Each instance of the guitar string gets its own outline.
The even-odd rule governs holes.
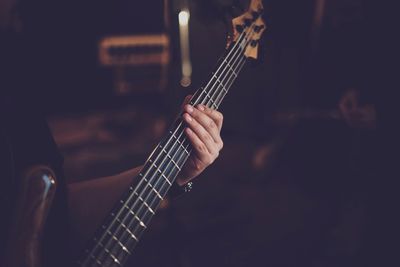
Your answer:
[[[164,187],[162,186],[166,185],[166,181],[162,179],[158,179],[160,180],[157,180],[155,185],[152,186],[156,188],[157,188],[161,188],[161,192]],[[228,77],[228,83],[232,84],[233,80],[230,79],[232,75],[232,73],[230,73],[230,77]],[[163,181],[163,185],[160,187],[158,185],[159,181]],[[232,60],[234,60],[234,61],[232,65],[235,65],[238,58]],[[160,166],[163,165],[166,158],[163,158],[165,159],[161,162]],[[180,140],[179,138],[182,136],[183,132],[181,132],[179,136],[177,138]],[[225,82],[226,75],[221,79]],[[173,171],[175,169],[172,169],[171,173],[170,173],[166,175],[170,175]],[[168,162],[167,167],[168,170],[168,167],[171,162]],[[154,201],[154,199],[158,199],[155,197],[151,203],[155,202]],[[176,153],[175,153],[172,157],[173,160]],[[185,139],[181,142],[187,141],[187,139]],[[215,91],[213,95],[215,95],[215,94],[218,90]],[[215,88],[215,86],[214,85],[211,89]],[[146,201],[149,197],[149,194],[146,199]],[[210,90],[210,94],[212,91],[213,90]],[[174,146],[171,148],[174,149]],[[177,160],[180,161],[180,158]],[[204,98],[201,102],[203,102]],[[153,175],[154,176],[156,173],[153,174]],[[233,56],[236,56],[236,52],[235,55]],[[201,99],[201,97],[198,98]],[[237,51],[239,51],[238,49]],[[216,89],[218,89],[217,87]],[[177,152],[176,150],[175,152]],[[164,174],[166,174],[165,172]],[[240,62],[239,63],[240,65]],[[173,165],[172,166],[173,168]]]
[[[222,102],[222,101],[230,89],[231,86],[233,82],[237,77],[237,75],[235,75],[234,80],[233,78],[230,82],[230,85],[226,87],[226,90],[221,90],[218,94],[216,102],[217,102],[216,107],[217,110],[219,106]],[[252,40],[253,42],[253,35],[259,32],[254,31],[256,26],[258,27],[260,25],[256,25],[256,23],[256,22],[255,20],[248,29],[253,28],[252,32],[251,30],[251,35],[248,39],[247,42],[244,47],[244,53],[246,48],[247,50],[248,45]],[[244,62],[247,58],[244,54],[239,55],[239,56],[243,57]],[[244,65],[243,63],[242,65],[237,72],[237,74],[239,73]],[[214,99],[214,95],[213,93],[213,97]],[[262,29],[261,27],[260,30]],[[257,41],[259,40],[254,40]],[[211,103],[206,103],[209,104]]]
[[[160,165],[158,166],[162,166],[167,158],[164,158]],[[160,188],[156,185],[158,185],[159,180],[157,180],[156,184],[152,186],[158,188]],[[233,80],[230,80],[232,73],[230,73],[230,77],[228,78],[228,82],[233,82]],[[232,65],[235,65],[236,63],[237,58],[232,60],[234,60],[234,61]],[[179,138],[182,136],[183,132],[181,132],[179,136],[177,138],[180,140]],[[226,76],[222,79],[225,83],[225,80]],[[152,179],[156,173],[153,173],[153,175],[151,179],[152,181]],[[167,167],[168,167],[171,162],[168,162]],[[186,140],[181,141],[181,143],[188,140],[184,139]],[[164,185],[166,181],[164,180],[160,180],[162,181],[164,181]],[[216,86],[214,86],[210,89],[213,89]],[[174,144],[172,148],[173,150],[175,144]],[[202,101],[207,98],[205,98],[200,102],[204,102]],[[218,88],[216,88],[216,91],[218,91]],[[210,90],[209,94],[210,92],[211,94],[212,90]],[[174,157],[175,156],[172,156],[172,160]],[[201,96],[198,98],[201,99]],[[236,56],[236,52],[235,55],[233,56]],[[212,94],[215,95],[215,94],[216,93]],[[180,161],[180,159],[177,160]],[[162,186],[161,189],[163,188]],[[237,51],[239,51],[238,49]],[[168,175],[170,175],[169,173]],[[156,167],[157,169],[157,166]],[[146,199],[147,201],[147,198]]]
[[[186,155],[186,159],[189,155],[183,154],[183,152],[177,161],[178,162],[180,162],[182,157],[182,155]],[[179,150],[176,150],[172,158],[174,158],[176,154]],[[228,84],[230,81],[231,85],[233,82],[233,80],[229,81],[229,78],[228,80]],[[232,66],[233,65],[234,66],[236,62],[237,58]],[[171,171],[169,175],[173,172],[173,168]],[[164,181],[163,188],[166,182],[166,181]],[[232,72],[230,76],[232,76],[233,73]],[[226,77],[224,77],[223,80],[224,81]],[[179,136],[177,140],[179,140],[180,136]],[[242,68],[240,67],[235,70]],[[155,200],[157,197],[158,196],[155,196]],[[172,146],[174,147],[176,143]],[[185,160],[185,158],[183,162],[184,164]],[[154,201],[154,198],[153,201],[151,203],[155,202]],[[114,246],[117,245],[116,243]],[[239,69],[238,73],[240,71]],[[229,84],[228,88],[230,86]],[[215,94],[216,93],[212,94],[215,95]],[[149,205],[152,206],[152,204]],[[125,232],[126,231],[122,232],[125,233]],[[122,250],[119,251],[122,252]],[[183,142],[185,141],[184,139]],[[155,187],[157,186],[152,186]],[[225,93],[227,93],[226,91]],[[133,219],[132,221],[134,221]],[[118,254],[120,254],[119,252]],[[101,256],[100,254],[99,256]],[[243,64],[242,65],[243,67]],[[211,93],[211,90],[210,91]],[[187,146],[186,147],[187,149]],[[154,174],[153,175],[154,177]],[[151,184],[150,185],[151,187]],[[142,206],[143,208],[143,205]]]
[[[218,109],[223,100],[225,96],[229,91],[231,86],[237,77],[236,74],[240,73],[241,70],[244,65],[243,63],[242,65],[237,68],[239,69],[235,69],[235,73],[231,73],[236,76],[232,79],[228,80],[229,84],[228,86],[225,86],[224,90],[220,90],[216,99],[216,102],[215,100],[213,104],[210,98],[210,102],[207,103],[207,105],[211,108],[214,104],[216,105],[215,109]],[[240,58],[240,62],[241,61],[239,64],[242,62],[244,63],[247,58],[243,55],[241,55],[239,56],[244,58]],[[214,100],[214,96],[217,91],[215,91],[212,97]]]
[[[97,241],[95,246],[89,254],[93,254],[94,250],[96,250],[96,246],[97,248],[99,244],[97,243],[101,242],[105,239],[104,237],[109,234],[104,233],[99,239],[99,241]],[[109,231],[111,227],[110,226],[115,223],[116,219],[118,218],[120,214],[117,214],[110,224],[109,227],[105,230]],[[105,245],[104,243],[104,245],[105,246],[106,248],[109,242],[107,240]],[[172,135],[169,141],[168,139],[167,146],[170,141],[171,141]],[[124,203],[129,202],[130,199],[129,198]],[[102,256],[101,254],[96,257],[97,258]],[[81,264],[83,264],[88,261],[86,260]],[[181,125],[179,125],[177,129],[178,130]],[[106,253],[102,250],[101,251],[102,253]],[[111,236],[109,240],[113,239],[112,238]],[[151,159],[151,156],[148,158]],[[234,47],[233,49],[230,51],[233,51]],[[139,187],[139,186],[140,185],[136,186]],[[147,171],[146,174],[147,176]],[[94,256],[96,255],[91,255]],[[140,195],[142,195],[141,193]]]
[[[172,157],[175,161],[175,162],[184,163],[187,159],[189,155],[181,152],[178,158],[176,158],[176,154],[180,151],[177,149]],[[157,188],[158,185],[160,181],[164,183],[160,187],[165,189],[166,184],[168,187],[168,186],[166,181],[162,179],[158,179],[156,183],[157,184],[152,187]],[[150,201],[146,200],[147,204],[148,202],[150,207],[153,205],[154,201],[158,199],[158,197],[153,195],[154,196],[152,200]],[[119,258],[125,256],[123,255],[121,248],[119,252],[116,256]],[[128,234],[124,231],[123,233],[122,231],[122,241],[126,239],[126,236],[124,236]],[[171,174],[176,170],[172,169],[169,169],[170,171],[167,175],[165,171],[164,173],[166,175],[171,176]],[[131,227],[135,220],[131,220],[128,227],[133,228]],[[244,64],[243,64],[235,69],[239,72],[241,68]],[[121,263],[123,263],[126,259],[127,258],[122,258]],[[140,231],[140,228],[137,224],[135,230],[132,231],[134,232],[138,227]],[[186,146],[186,150],[188,148],[189,144]],[[242,59],[240,63],[244,63]],[[163,191],[163,189],[162,189],[158,191]],[[178,138],[182,137],[180,135]],[[169,162],[167,166],[170,164]],[[148,198],[150,197],[148,194]],[[182,159],[183,156],[183,161]],[[183,165],[182,163],[181,166]],[[140,207],[141,208],[144,206]]]
[[[151,183],[150,181],[152,180],[156,173],[153,173],[151,179],[146,181],[151,187],[156,188],[159,180],[157,181],[156,185],[151,185]],[[227,93],[227,91],[223,92],[221,91],[218,96],[217,102],[219,102],[220,94],[222,92],[223,95]],[[150,206],[149,204],[150,208],[154,202],[154,200],[158,198],[157,194],[153,200],[152,199]],[[176,154],[179,150],[176,150],[172,158],[174,158]],[[183,154],[181,154],[181,158],[180,156],[177,162],[180,162]],[[177,140],[178,142],[182,134],[182,132],[180,136],[179,136],[178,136]],[[173,171],[173,169],[172,169],[168,176],[170,176]],[[164,184],[162,185],[162,189],[166,183],[165,179],[164,182]],[[228,62],[227,62],[225,58],[224,60],[228,65],[230,67]],[[140,209],[144,207],[144,204],[141,205]],[[162,165],[166,158],[164,158],[164,159],[160,166]],[[145,203],[148,198],[150,197],[148,195],[145,201]],[[175,143],[172,147],[173,150],[176,143]],[[236,49],[234,48],[230,51],[234,51]],[[220,103],[218,103],[216,107],[218,107]],[[222,79],[225,80],[226,76]],[[214,92],[213,95],[214,96],[216,92]],[[182,143],[182,145],[185,140],[183,140]],[[205,87],[205,91],[207,88],[208,87]],[[202,102],[203,102],[205,98],[201,101]],[[179,125],[178,128],[179,130],[179,127],[182,125]],[[232,75],[234,73],[231,73],[231,77]],[[217,74],[214,74],[214,78],[215,76]],[[107,247],[108,243],[108,241],[106,245]],[[240,42],[236,43],[239,44],[240,44]],[[231,83],[233,83],[233,79]],[[228,79],[228,83],[230,82]],[[217,80],[215,84],[218,82]],[[217,86],[220,87],[220,85]],[[228,88],[230,86],[229,84]],[[202,94],[204,92],[203,90]],[[213,100],[211,99],[210,99],[211,101]],[[182,161],[185,162],[185,161],[186,160]],[[236,58],[235,61],[237,60]],[[188,154],[187,157],[189,156]],[[143,178],[145,179],[144,176]],[[146,189],[145,187],[144,190]],[[143,191],[141,194],[142,195]],[[117,231],[119,230],[118,228]],[[232,65],[234,65],[233,63]],[[213,89],[212,87],[211,89]],[[208,102],[207,104],[209,104]],[[169,154],[168,152],[167,154]],[[162,191],[161,189],[160,191]],[[136,204],[135,202],[134,204]],[[229,57],[229,54],[228,55]],[[217,71],[218,73],[218,70]],[[211,93],[211,90],[210,91]],[[222,102],[222,99],[221,100]],[[168,165],[167,166],[168,168]],[[129,202],[129,199],[128,200]],[[148,201],[147,202],[148,204]],[[111,240],[111,237],[110,238]]]
[[[169,158],[173,160],[182,166],[181,162],[185,163],[186,157],[182,162],[182,157],[183,155],[187,157],[189,156],[185,153],[183,153],[176,159],[176,155],[179,151],[179,146],[176,150],[175,145],[175,143],[171,149],[172,151],[175,150],[175,151],[171,158]],[[166,171],[160,173],[163,175],[171,177],[171,175],[176,175],[175,171],[178,169],[174,168],[175,163],[170,166],[172,162],[167,162]],[[153,185],[152,186],[161,192],[165,191],[165,186],[169,187],[168,186],[167,182],[163,179],[157,179],[155,184]],[[151,207],[153,204],[159,197],[153,194],[153,198],[154,199],[150,200],[151,196],[147,194],[147,198],[145,200]],[[158,164],[157,168],[164,165],[167,158],[165,158],[159,163],[155,162],[154,164]],[[227,80],[224,76],[223,78],[223,82],[227,81],[228,83],[232,84],[233,80],[229,79],[231,78],[230,76]],[[183,134],[183,130],[177,138],[184,144],[184,142],[188,140],[186,139],[182,140],[180,139]],[[236,67],[237,59],[236,59],[234,63],[231,65]],[[183,149],[188,149],[188,144],[187,146]],[[156,173],[154,173],[152,178],[151,179],[153,178]],[[159,183],[163,183],[160,187]],[[240,68],[238,67],[237,66],[236,70]],[[232,73],[229,75],[232,76]],[[241,63],[243,62],[239,62],[239,64]],[[210,93],[212,92],[211,90]]]
[[[234,71],[234,73],[230,72],[230,74],[227,80],[227,75],[221,79],[222,83],[227,82],[226,87],[229,88],[233,82],[235,80],[236,76],[235,71],[239,73],[242,67],[245,59],[243,55],[239,55],[244,58],[237,58],[235,58],[233,64],[230,62],[227,64],[231,63],[230,69]],[[153,185],[154,188],[162,188],[158,191],[162,192],[166,185],[168,186],[165,180],[161,179],[158,179],[155,185]],[[175,157],[177,153],[180,150],[176,150],[174,154],[171,158],[172,159],[179,163],[181,162],[182,157],[183,156],[189,157],[187,156],[189,155],[181,153],[179,158],[177,160]],[[218,107],[224,96],[227,92],[227,91],[223,92],[219,90],[217,103],[216,107]],[[154,195],[153,194],[154,198],[149,202],[150,195],[148,195],[145,201],[151,206],[158,197]],[[168,175],[169,177],[174,172],[174,168],[172,168],[168,174],[165,173],[167,172],[162,172],[161,175],[164,174]],[[218,92],[218,87],[222,87],[219,84],[218,86],[213,94],[214,97],[217,92]],[[161,182],[160,181],[163,183],[160,187],[157,185]],[[168,162],[167,166],[167,170],[168,170],[169,164],[172,162]],[[164,163],[164,159],[163,161],[160,165],[161,167]],[[181,136],[183,132],[182,132],[180,136],[178,136],[178,141]],[[210,100],[207,104],[211,103],[212,99],[210,99]],[[237,59],[239,59],[239,63],[237,64]],[[232,80],[232,75],[235,75],[235,76]],[[205,98],[200,102],[202,102],[207,98]],[[211,90],[208,92],[210,93],[213,91]],[[182,161],[184,164],[185,160],[185,159]],[[237,68],[236,64],[240,66],[238,66]],[[234,67],[236,69],[234,70],[233,69]],[[222,96],[221,98],[221,94],[222,92]],[[138,224],[137,227],[139,227]],[[186,148],[188,147],[187,145]],[[131,223],[133,222],[132,220]]]
[[[178,164],[184,165],[180,163],[182,162],[184,163],[189,155],[188,155],[181,153],[180,157],[177,159],[176,160],[176,155],[179,150],[176,150],[173,156],[172,156]],[[113,254],[114,255],[116,256],[116,259],[120,259],[120,262],[124,262],[127,258],[127,257],[124,258],[122,254],[121,256],[122,251],[121,248],[118,247],[120,251]],[[155,196],[153,200],[150,203],[148,200],[144,200],[152,207],[153,207],[154,200],[158,198]],[[170,176],[174,171],[174,169],[170,169],[170,174],[167,175]],[[183,161],[181,160],[182,158],[182,156],[186,156]],[[125,239],[123,235],[122,237],[121,237],[123,241]],[[157,188],[157,184],[156,186],[152,186],[155,188]],[[123,234],[127,234],[124,230]],[[134,218],[132,218],[132,223],[134,220]],[[143,218],[142,216],[138,215],[138,216]],[[114,246],[117,246],[117,244],[114,244]],[[239,69],[241,68],[236,68],[236,70]],[[130,225],[129,227],[131,229],[132,229]],[[109,249],[112,251],[113,251],[113,249]],[[164,184],[166,183],[164,180]],[[164,186],[165,185],[161,186],[164,187]],[[137,235],[138,237],[140,236],[138,235]],[[160,191],[162,191],[161,189]],[[128,206],[127,208],[129,208]],[[120,238],[119,240],[121,240]],[[121,257],[122,256],[122,260]],[[187,149],[187,146],[186,147]],[[138,228],[138,225],[137,226]]]
[[[228,86],[227,87],[228,89],[233,82],[236,77],[236,74],[233,72],[231,72],[227,82]],[[218,107],[224,96],[227,92],[227,90],[223,91],[225,92],[221,91],[218,94],[217,103],[216,107]],[[225,58],[224,60],[228,65],[228,66],[232,71],[232,66],[235,66],[236,62],[238,58],[235,58],[233,64],[230,62],[228,63]],[[186,155],[186,159],[189,155],[185,154],[181,154],[177,161],[179,164],[181,161],[182,155]],[[151,207],[154,202],[158,197],[159,196],[154,196],[154,197],[149,206]],[[221,81],[217,81],[221,83],[217,86],[217,88],[213,94],[214,97],[217,92],[217,89],[222,85]],[[239,73],[241,68],[244,64],[242,64],[242,65],[236,68],[237,73]],[[160,180],[161,179],[157,180],[157,181],[156,185],[152,185],[147,181],[152,187],[157,188],[157,185]],[[167,181],[163,180],[163,184],[161,188],[164,188],[166,182]],[[176,150],[172,158],[175,158],[175,156],[179,150]],[[170,176],[172,172],[173,174],[174,169],[169,169],[171,170],[169,174],[167,175]],[[243,62],[244,56],[242,55],[243,59],[241,59],[240,58],[239,64]],[[226,74],[224,78],[223,76],[222,82],[225,82],[226,78]],[[145,201],[145,202],[149,203],[148,201],[149,195],[148,195]],[[207,93],[211,93],[214,86],[213,86],[209,92]],[[235,75],[234,79],[231,79],[232,75],[234,75],[235,74]],[[178,141],[182,134],[182,132],[180,136],[178,136],[177,141]],[[210,101],[206,104],[209,104],[212,100],[211,98]],[[173,150],[176,143],[175,143],[172,148]],[[187,140],[183,139],[182,143]],[[164,159],[160,166],[162,165],[165,159]],[[168,168],[170,163],[170,161],[167,166]],[[144,205],[142,204],[143,205],[139,208],[141,209]],[[184,158],[183,163],[186,162]],[[154,173],[152,177],[150,180],[154,177]],[[122,233],[127,234],[125,231]],[[216,81],[214,85],[216,85],[217,83]],[[222,92],[222,98],[220,97]],[[200,102],[203,102],[205,98]],[[235,52],[240,51],[239,49]],[[231,63],[231,66],[228,64]],[[131,222],[133,221],[135,220],[131,220]],[[161,192],[162,190],[159,189]],[[117,244],[113,245],[116,246]],[[198,98],[201,99],[201,97]],[[215,73],[214,76],[216,75]]]
[[[172,153],[174,154],[168,153],[171,157],[169,158],[173,160],[181,166],[185,163],[185,162],[188,156],[187,154],[182,153],[177,153],[181,150],[177,149],[176,150],[175,143],[171,149],[176,151]],[[168,186],[167,181],[164,179],[157,179],[155,184],[151,186],[157,189],[160,193],[161,194],[165,193],[166,185],[168,189]],[[160,173],[165,175],[169,177],[174,176],[172,175],[177,175],[177,170],[173,165],[171,166],[171,162],[167,163],[166,171]],[[155,195],[151,195],[147,195],[147,197],[145,200],[149,205],[149,206],[153,207],[154,202],[160,198]],[[165,160],[167,158],[164,158],[164,159],[161,163],[157,162],[153,163],[159,165],[154,167],[159,168],[165,164]],[[222,81],[227,83],[228,84],[231,77],[229,77],[226,80],[227,77],[222,77]],[[231,65],[236,67],[237,61],[238,60],[234,58],[234,62],[229,62]],[[176,138],[179,140],[184,144],[185,139],[182,141],[181,137],[183,133],[182,131],[181,134]],[[136,225],[136,227],[133,231],[139,230],[141,229],[139,225]],[[141,213],[141,209],[143,209],[143,205],[138,211],[137,214]],[[131,228],[131,224],[135,223],[133,222],[135,221],[130,221],[130,223],[129,227]],[[188,145],[184,148],[188,150]],[[152,180],[152,179],[156,173],[154,173],[152,178],[149,179]],[[126,239],[122,236],[122,240]],[[228,76],[232,76],[232,73],[228,73],[231,74]],[[152,196],[153,198],[154,199],[150,200]],[[160,183],[162,183],[161,187]],[[125,233],[123,232],[123,234],[127,234]],[[211,89],[210,94],[212,91]],[[178,154],[178,157],[176,157],[177,155]],[[235,55],[236,57],[236,52]],[[141,217],[140,215],[138,216]]]

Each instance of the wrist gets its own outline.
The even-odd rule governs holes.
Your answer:
[[[175,181],[176,184],[180,186],[183,186],[191,181],[194,177],[193,177],[189,175],[187,175],[184,171],[180,173],[179,173]]]
[[[168,193],[168,195],[172,197],[172,198],[176,198],[186,193],[191,191],[193,187],[193,182],[191,181],[181,185],[176,181],[172,184],[172,185]]]

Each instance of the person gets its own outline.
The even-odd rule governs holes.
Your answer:
[[[21,177],[26,170],[35,165],[47,165],[54,171],[58,184],[44,233],[44,257],[45,266],[60,265],[60,259],[65,258],[67,262],[71,256],[65,254],[66,247],[60,245],[60,241],[64,242],[69,239],[70,231],[79,232],[74,236],[80,236],[83,243],[101,222],[118,199],[129,186],[140,171],[141,165],[116,175],[67,184],[62,168],[63,159],[56,145],[46,122],[43,117],[24,101],[13,98],[2,97],[1,110],[1,134],[0,143],[2,162],[6,164],[2,166],[1,207],[3,214],[9,214],[6,219],[7,223],[1,227],[3,236],[7,237],[5,229],[9,229],[16,206],[15,202],[21,187]],[[203,106],[191,106],[185,103],[183,118],[186,124],[185,133],[193,148],[193,152],[179,174],[176,180],[177,186],[182,186],[201,174],[218,156],[223,144],[220,134],[223,121],[222,113]],[[13,237],[1,238],[3,252],[6,245],[5,240]]]
[[[132,182],[133,178],[137,177],[142,166],[138,166],[119,174],[88,181],[73,183],[68,186],[70,214],[72,227],[79,237],[78,242],[90,237],[94,225],[98,225],[111,209],[117,200],[129,186]],[[199,175],[210,165],[214,162],[223,146],[223,142],[220,135],[223,121],[223,115],[219,112],[202,105],[194,107],[185,103],[183,106],[184,113],[182,117],[188,126],[185,130],[186,135],[194,150],[178,176],[172,190],[178,187],[183,187]],[[91,216],[87,216],[86,211],[91,210]],[[184,103],[188,102],[190,96],[187,96]],[[177,194],[173,193],[172,197]],[[88,199],[88,195],[92,196]]]
[[[133,181],[142,166],[137,166],[120,174],[68,184],[63,171],[63,158],[53,138],[41,108],[52,102],[51,97],[57,96],[56,89],[74,88],[73,82],[81,81],[79,71],[72,72],[74,60],[79,56],[70,55],[69,47],[60,54],[61,45],[67,40],[65,48],[79,38],[70,38],[64,24],[64,20],[57,16],[57,12],[63,9],[48,1],[20,1],[9,0],[0,2],[0,34],[3,38],[0,44],[0,126],[0,210],[4,219],[0,220],[0,266],[11,266],[4,263],[7,257],[16,256],[6,252],[10,241],[27,229],[12,229],[17,206],[17,200],[20,196],[24,173],[33,166],[49,166],[57,180],[57,186],[50,210],[46,220],[43,236],[43,266],[62,266],[71,260],[68,243],[73,231],[83,240],[89,236],[121,195]],[[185,103],[183,118],[187,126],[185,132],[194,150],[176,181],[178,186],[182,186],[201,174],[218,156],[223,144],[220,134],[223,118],[221,113],[202,106],[190,106]],[[63,4],[75,10],[75,6],[64,0]],[[54,24],[62,27],[54,30]],[[79,27],[79,22],[70,21]],[[87,59],[82,59],[85,66]],[[45,5],[48,9],[42,9]]]

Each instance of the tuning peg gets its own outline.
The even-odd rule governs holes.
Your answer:
[[[243,26],[238,24],[237,26],[236,24],[236,31],[240,33],[243,31],[244,27]]]
[[[249,19],[244,19],[245,26],[247,27],[251,25],[252,21]]]
[[[264,27],[264,25],[256,25],[254,26],[254,30],[257,34],[258,33],[262,30],[261,29],[265,28]]]
[[[253,11],[252,13],[253,21],[255,21],[260,15],[260,13],[256,11]]]
[[[258,40],[253,40],[250,42],[250,46],[252,47],[256,47],[258,42]]]

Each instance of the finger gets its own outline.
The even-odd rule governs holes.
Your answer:
[[[192,98],[192,95],[187,95],[184,100],[182,104],[182,108],[187,104],[189,103],[191,98]]]
[[[216,143],[221,143],[222,141],[220,135],[220,129],[216,123],[220,123],[220,121],[215,122],[205,111],[204,107],[203,106],[203,111],[200,110],[196,108],[191,107],[190,105],[186,105],[184,109],[189,114],[199,123],[212,138]],[[198,135],[199,133],[201,138],[202,136],[202,132],[198,133],[197,132]],[[202,106],[199,106],[201,110]]]
[[[219,147],[218,149],[218,144],[213,138],[211,133],[206,130],[197,120],[188,113],[184,113],[183,117],[187,125],[197,136],[206,147],[208,152],[212,154],[214,154],[218,153]],[[214,130],[215,131],[217,131],[215,125]]]
[[[207,145],[203,143],[199,136],[190,128],[185,128],[185,133],[189,140],[192,146],[197,157],[203,164],[208,165],[212,163],[213,159],[210,155],[210,151],[208,150]]]
[[[222,113],[221,113],[216,110],[215,110],[203,105],[198,105],[197,108],[198,109],[202,111],[208,115],[216,124],[219,130],[223,129],[222,128],[223,121],[223,117]]]

